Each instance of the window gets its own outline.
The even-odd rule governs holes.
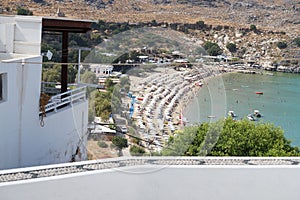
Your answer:
[[[0,102],[4,101],[5,100],[6,100],[7,95],[6,97],[7,91],[6,93],[7,83],[7,74],[5,73],[0,73]]]

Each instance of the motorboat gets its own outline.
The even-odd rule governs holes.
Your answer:
[[[254,92],[259,95],[263,95],[263,92],[257,91],[258,92]]]
[[[262,115],[261,115],[259,110],[254,110],[253,115],[258,118],[262,117]]]
[[[237,117],[237,116],[234,111],[228,111],[228,116],[232,117],[233,118]]]
[[[195,82],[195,85],[198,86],[202,87],[203,86],[203,82],[199,81]]]
[[[256,121],[255,116],[254,118],[253,114],[249,114],[248,116],[247,114],[247,118],[251,121]]]

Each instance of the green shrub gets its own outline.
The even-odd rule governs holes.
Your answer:
[[[112,142],[116,147],[117,148],[120,150],[122,150],[124,148],[128,147],[128,142],[126,138],[119,136],[114,136],[112,140]]]
[[[285,49],[287,47],[287,43],[282,41],[281,41],[277,43],[277,47],[280,49]]]
[[[296,38],[295,37],[294,41],[299,48],[300,46],[300,37]]]
[[[98,143],[97,143],[99,147],[103,148],[107,148],[108,146],[109,145],[105,143],[107,142],[102,141],[98,141]]]
[[[252,31],[256,31],[257,29],[255,25],[253,24],[250,25],[250,30]]]
[[[141,155],[145,154],[145,150],[142,148],[138,146],[134,145],[130,147],[130,154],[133,156],[143,156]]]
[[[226,46],[227,49],[231,52],[232,52],[232,53],[237,51],[236,44],[232,43],[228,43]]]
[[[18,7],[17,10],[17,15],[33,15],[32,11],[29,10],[21,7]]]
[[[196,24],[200,29],[205,28],[205,26],[206,26],[204,21],[197,21]]]
[[[209,42],[209,41],[204,44],[204,48],[210,56],[215,56],[220,55],[224,52],[222,50],[217,43]]]

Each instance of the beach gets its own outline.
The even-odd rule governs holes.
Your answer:
[[[185,67],[176,70],[171,66],[158,66],[153,68],[151,72],[140,70],[139,75],[133,74],[129,75],[131,85],[130,90],[135,97],[135,100],[133,118],[137,127],[137,132],[142,139],[150,142],[144,142],[144,145],[151,150],[158,151],[165,145],[171,135],[176,134],[176,131],[182,129],[188,122],[182,114],[187,105],[197,96],[199,91],[204,84],[207,84],[208,79],[221,74],[217,67],[211,66],[205,66],[201,65],[200,67],[185,68]]]

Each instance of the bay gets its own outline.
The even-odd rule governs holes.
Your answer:
[[[185,109],[183,114],[188,120],[190,124],[198,124],[204,122],[214,121],[218,119],[226,117],[229,110],[233,110],[237,114],[239,119],[244,118],[255,110],[259,110],[263,117],[258,120],[264,123],[270,122],[276,126],[280,126],[284,130],[286,138],[292,141],[292,145],[296,146],[300,146],[300,74],[278,73],[278,72],[271,75],[231,73],[216,77],[214,77],[205,82],[204,86],[200,88],[198,92]],[[256,92],[261,92],[264,94],[260,95],[256,94]]]

